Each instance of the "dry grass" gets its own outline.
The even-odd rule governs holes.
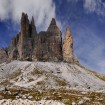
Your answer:
[[[36,69],[35,69],[30,73],[33,75],[41,75],[45,73],[44,71]]]
[[[1,94],[4,98],[5,99],[14,99],[16,98],[16,94],[13,93],[16,93],[24,95],[29,94],[29,96],[30,96],[34,97],[30,100],[34,100],[38,101],[43,99],[50,100],[57,100],[61,101],[65,103],[65,105],[71,105],[73,101],[74,102],[78,105],[79,101],[83,100],[84,103],[80,105],[94,105],[92,104],[97,105],[105,105],[105,94],[101,93],[90,92],[86,92],[85,94],[80,91],[72,90],[66,90],[62,88],[63,89],[45,89],[41,90],[41,92],[37,89],[36,88],[32,89],[21,89],[23,88],[19,89],[13,88],[9,90],[11,93],[12,94],[8,94],[8,91],[6,94],[0,93],[0,96]],[[95,104],[98,103],[100,104]],[[40,82],[39,84],[41,84]]]

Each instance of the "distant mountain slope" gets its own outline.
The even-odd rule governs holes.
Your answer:
[[[91,104],[94,102],[99,103],[99,102],[103,105],[105,98],[105,76],[92,71],[87,69],[84,67],[78,64],[71,64],[62,62],[56,63],[58,62],[38,62],[18,61],[14,61],[12,62],[7,64],[5,63],[0,64],[0,87],[1,97],[4,97],[4,99],[15,99],[19,98],[33,100],[58,100],[68,105],[72,105],[71,104],[76,105],[76,103],[85,103],[85,105]],[[97,101],[100,99],[101,99],[101,101]],[[98,105],[100,104],[96,104],[94,105]]]

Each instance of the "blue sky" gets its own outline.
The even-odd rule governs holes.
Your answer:
[[[70,26],[71,31],[74,39],[74,55],[79,59],[80,63],[89,68],[101,73],[105,73],[105,24],[105,0],[42,0],[30,0],[26,2],[25,1],[27,0],[13,0],[15,1],[9,0],[0,0],[0,47],[7,47],[9,44],[12,37],[16,35],[20,28],[19,22],[21,15],[21,11],[28,13],[30,20],[32,15],[34,16],[36,25],[38,31],[42,30],[46,30],[50,22],[52,17],[56,18],[58,24],[64,36],[65,30],[66,30],[66,26]]]

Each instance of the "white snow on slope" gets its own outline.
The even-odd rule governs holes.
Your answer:
[[[38,62],[18,61],[14,61],[10,63],[5,65],[1,65],[0,68],[0,81],[3,81],[8,75],[12,74],[17,71],[20,70],[21,70],[21,74],[17,77],[18,79],[17,81],[13,80],[11,80],[11,82],[18,86],[27,88],[30,87],[35,86],[36,83],[45,79],[45,76],[43,75],[38,77],[31,74],[31,73],[34,69],[43,70],[41,71],[51,72],[53,76],[54,75],[65,80],[71,87],[69,88],[74,89],[82,90],[87,90],[96,91],[105,92],[105,81],[104,81],[99,78],[95,76],[95,74],[87,70],[86,70],[79,66],[75,64],[71,64],[60,62],[61,63],[51,62]],[[29,82],[30,79],[33,79],[33,81]],[[51,77],[50,80],[52,83],[53,81],[53,80],[51,81]]]

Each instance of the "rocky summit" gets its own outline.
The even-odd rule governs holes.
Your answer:
[[[20,32],[13,38],[12,39],[10,44],[6,51],[5,49],[0,50],[0,59],[3,59],[0,61],[10,61],[14,60],[31,61],[64,61],[69,62],[73,61],[73,41],[69,27],[67,28],[65,36],[63,43],[62,40],[62,34],[60,30],[57,25],[56,21],[53,17],[50,24],[47,30],[48,31],[42,31],[38,33],[37,32],[34,20],[34,18],[33,16],[31,22],[29,21],[28,16],[27,14],[23,13],[22,12],[21,21],[20,23],[21,27]]]

